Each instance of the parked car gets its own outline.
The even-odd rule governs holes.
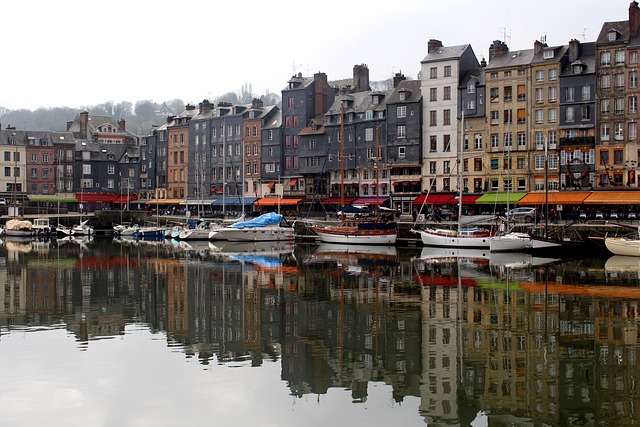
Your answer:
[[[370,208],[365,205],[345,205],[341,210],[337,212],[337,216],[340,220],[344,214],[344,219],[362,218],[368,216],[371,212]]]
[[[534,221],[537,217],[537,209],[529,207],[519,207],[513,209],[509,211],[509,215],[512,220],[523,221],[529,223]]]

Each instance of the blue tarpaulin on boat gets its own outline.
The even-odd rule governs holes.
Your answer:
[[[283,220],[283,216],[274,212],[269,212],[258,217],[250,220],[233,223],[230,227],[240,229],[249,228],[264,227],[270,225],[274,225],[278,224]]]
[[[235,260],[249,262],[256,265],[267,268],[276,268],[282,266],[282,261],[280,258],[263,255],[238,255],[231,257]]]

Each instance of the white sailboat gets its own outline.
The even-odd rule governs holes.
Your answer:
[[[317,235],[320,242],[326,243],[349,244],[386,245],[395,245],[397,238],[397,224],[394,222],[381,221],[378,208],[379,204],[377,200],[376,205],[376,215],[374,220],[363,220],[347,222],[343,214],[340,225],[315,225],[310,228]],[[343,133],[344,129],[344,106],[341,104],[340,111],[341,116],[340,127],[340,149],[339,153],[341,180],[340,186],[341,190],[341,206],[344,206],[344,141]],[[375,167],[376,183],[376,198],[378,200],[379,176],[379,164],[381,160],[379,156],[378,143],[378,130],[376,127],[376,143],[375,147],[376,159]]]
[[[605,237],[604,242],[605,245],[608,250],[615,255],[632,256],[636,257],[640,257],[640,226],[638,229],[638,237],[633,238],[625,237]]]
[[[464,248],[489,249],[489,239],[495,234],[491,231],[480,227],[466,228],[462,229],[462,204],[463,196],[462,173],[461,166],[463,163],[463,157],[464,113],[462,113],[461,130],[460,140],[458,154],[458,168],[457,172],[458,184],[458,211],[457,230],[437,228],[411,229],[411,231],[417,234],[421,237],[422,243],[426,246],[431,246],[451,248]]]

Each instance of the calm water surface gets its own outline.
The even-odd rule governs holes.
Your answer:
[[[638,316],[640,259],[619,257],[561,261],[514,254],[503,256],[474,251],[449,254],[442,250],[275,244],[264,245],[163,242],[124,242],[102,238],[88,241],[3,242],[0,248],[0,328],[0,425],[121,426],[170,426],[196,424],[274,426],[381,425],[563,426],[574,425],[622,426],[638,424]]]

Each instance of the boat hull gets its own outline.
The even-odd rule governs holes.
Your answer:
[[[467,234],[469,235],[455,233],[448,230],[426,229],[424,230],[413,230],[418,232],[424,245],[429,246],[459,248],[466,248],[489,249],[490,245],[489,240],[491,236],[488,232],[480,235]]]
[[[614,237],[606,237],[604,241],[606,247],[609,251],[615,255],[620,255],[629,256],[640,257],[640,240],[636,239],[630,239]]]
[[[215,238],[219,240],[226,240],[236,242],[248,242],[271,241],[285,241],[294,239],[294,233],[292,228],[276,226],[274,227],[266,226],[268,227],[252,227],[240,228],[226,227],[216,233]]]
[[[529,235],[522,233],[508,233],[504,235],[490,237],[489,242],[491,252],[514,252],[525,251],[528,249],[532,248],[532,240]]]
[[[340,226],[327,226],[325,227],[312,227],[312,229],[317,235],[320,242],[325,243],[348,244],[381,245],[395,245],[397,238],[397,229],[381,230],[376,229],[366,230],[358,229],[358,227]]]

